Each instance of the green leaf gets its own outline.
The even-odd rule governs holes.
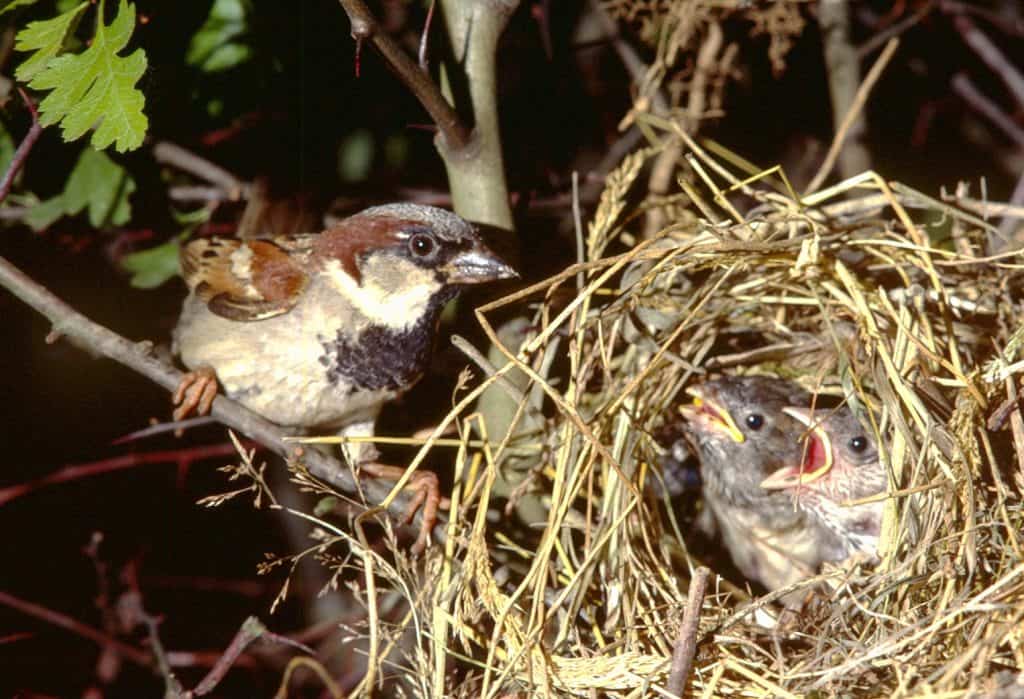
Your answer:
[[[0,123],[0,173],[6,173],[8,169],[16,148],[13,139],[5,126]]]
[[[53,90],[39,105],[42,126],[60,123],[64,141],[75,140],[95,126],[91,142],[94,148],[101,149],[113,144],[120,153],[141,146],[149,122],[143,112],[144,96],[135,86],[148,65],[142,48],[125,57],[117,55],[127,44],[135,24],[135,9],[124,0],[120,0],[116,16],[110,25],[103,24],[103,4],[101,0],[98,10],[95,35],[90,46],[80,54],[65,54],[51,59],[28,85],[35,90]]]
[[[136,189],[136,184],[124,169],[103,153],[87,147],[83,151],[69,177],[64,190],[60,195],[44,201],[31,208],[24,219],[35,230],[45,229],[65,215],[75,215],[87,208],[90,223],[95,229],[108,225],[122,225],[130,221],[131,213],[129,197]]]
[[[65,207],[63,193],[55,197],[41,202],[29,209],[25,216],[24,220],[33,230],[38,231],[44,230],[65,215]]]
[[[34,3],[38,0],[0,0],[0,14],[16,8],[20,6],[26,6]]]
[[[250,3],[243,0],[215,0],[205,22],[191,40],[186,56],[187,63],[198,67],[205,72],[215,72],[229,69],[247,60],[252,52],[249,46],[233,40],[247,33]]]
[[[49,20],[31,22],[16,35],[15,51],[34,51],[35,53],[23,62],[14,73],[18,81],[29,81],[41,70],[60,52],[66,39],[74,30],[88,2],[82,2],[72,9]]]
[[[321,518],[330,513],[340,504],[339,498],[332,496],[326,496],[317,501],[314,507],[314,516],[320,518]]]
[[[136,189],[135,182],[121,166],[117,164],[105,154],[91,148],[85,148],[70,176],[64,189],[65,205],[65,212],[70,215],[76,214],[88,206],[89,223],[95,228],[100,228],[107,224],[118,226],[127,223],[131,216],[131,208],[128,198]]]
[[[156,247],[126,255],[121,259],[121,266],[132,275],[129,283],[136,288],[149,289],[158,287],[171,278],[179,274],[179,255],[182,241],[190,234],[186,232]]]

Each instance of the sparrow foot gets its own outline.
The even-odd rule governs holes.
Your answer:
[[[172,398],[172,402],[176,407],[173,413],[173,419],[178,422],[193,413],[199,416],[209,414],[214,400],[217,394],[217,380],[214,369],[204,366],[184,374]]]
[[[402,520],[403,524],[410,524],[422,505],[423,511],[423,521],[416,541],[410,549],[415,556],[424,551],[430,540],[431,532],[437,520],[438,509],[444,504],[440,492],[437,476],[433,472],[417,470],[411,477],[405,489],[415,491]],[[359,465],[360,471],[372,477],[397,481],[405,474],[405,468],[372,462],[366,462]]]

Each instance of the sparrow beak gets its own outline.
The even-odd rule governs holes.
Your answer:
[[[820,423],[815,421],[810,410],[801,408],[785,407],[783,412],[809,427],[801,465],[784,467],[774,472],[762,481],[760,487],[769,490],[778,490],[792,488],[818,480],[826,474],[833,467],[833,454],[830,436]]]
[[[708,399],[705,393],[698,387],[689,387],[683,390],[694,399],[690,405],[680,405],[678,411],[687,421],[709,428],[723,431],[738,444],[746,441],[745,436],[738,428],[728,411],[716,403]]]
[[[460,285],[476,284],[505,279],[518,278],[519,274],[514,269],[481,243],[475,243],[472,247],[457,254],[441,267],[449,284]]]

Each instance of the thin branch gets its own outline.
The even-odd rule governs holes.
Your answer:
[[[229,645],[215,665],[191,693],[195,696],[202,696],[213,691],[229,670],[252,643],[261,639],[293,647],[311,655],[315,655],[314,651],[306,646],[296,641],[270,632],[262,622],[251,615],[241,626]]]
[[[708,568],[701,566],[694,571],[689,587],[686,607],[678,638],[674,647],[670,672],[666,688],[672,696],[682,697],[691,668],[696,650],[700,615],[710,572]]]
[[[959,72],[952,77],[951,86],[956,94],[962,98],[970,107],[983,116],[996,126],[1018,146],[1024,148],[1024,130],[1002,109],[979,90],[965,73]]]
[[[13,500],[50,485],[64,483],[145,465],[174,463],[180,466],[196,461],[217,457],[232,456],[238,453],[231,443],[222,444],[204,445],[186,449],[179,449],[142,453],[133,453],[83,464],[73,464],[34,480],[16,484],[0,490],[0,508]]]
[[[171,392],[176,390],[182,377],[182,373],[152,355],[151,342],[133,343],[83,316],[26,275],[5,259],[0,256],[0,285],[11,291],[14,295],[49,319],[53,324],[53,334],[65,336],[87,351],[112,359],[146,377]],[[383,502],[392,489],[386,484],[373,479],[357,484],[350,470],[338,460],[314,448],[297,449],[284,441],[286,433],[265,419],[223,396],[218,396],[213,403],[212,415],[221,423],[263,444],[283,458],[300,460],[314,477],[345,493],[354,494],[363,491],[371,505]],[[390,515],[399,520],[405,513],[405,498],[397,498],[388,509]],[[435,541],[443,542],[443,521],[434,530]],[[417,512],[413,524],[418,527],[422,521],[422,512]]]
[[[16,175],[23,167],[32,148],[42,132],[42,127],[39,121],[36,106],[28,95],[19,86],[18,91],[29,110],[32,118],[32,125],[15,152],[9,166],[0,183],[0,203],[6,199]]]
[[[246,187],[244,183],[228,171],[174,143],[163,141],[154,145],[153,152],[154,158],[158,161],[194,175],[207,182],[223,189],[231,200],[238,200],[244,196]]]
[[[438,127],[446,148],[455,151],[462,151],[470,142],[470,133],[434,82],[387,34],[383,33],[374,16],[362,0],[339,0],[352,25],[351,37],[358,43],[368,41],[381,55],[388,66],[419,101]]]
[[[430,0],[428,10],[420,40],[418,55],[419,66],[424,73],[429,74],[429,58],[428,54],[429,44],[429,36],[435,9],[436,0]]]
[[[1019,107],[1024,107],[1024,76],[986,34],[980,30],[974,22],[964,15],[958,13],[954,18],[954,25],[961,34],[965,43],[987,64],[1004,84],[1013,96]]]
[[[6,592],[0,590],[0,604],[16,610],[24,614],[41,620],[49,624],[69,631],[77,635],[95,642],[99,646],[112,649],[124,658],[135,664],[148,668],[153,666],[151,655],[121,641],[90,626],[84,624],[67,615],[17,597]]]

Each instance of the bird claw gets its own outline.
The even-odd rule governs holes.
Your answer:
[[[217,394],[217,379],[214,370],[209,367],[202,367],[184,374],[172,398],[172,402],[176,407],[173,413],[173,419],[178,422],[193,413],[200,416],[209,414],[212,408],[212,404]]]
[[[422,553],[429,544],[432,530],[437,521],[437,514],[443,503],[436,474],[429,471],[415,471],[404,489],[414,491],[405,513],[400,521],[404,524],[411,524],[418,510],[423,507],[423,519],[417,539],[410,550],[415,555]],[[372,462],[360,464],[359,469],[371,477],[398,481],[406,473],[404,468]]]

